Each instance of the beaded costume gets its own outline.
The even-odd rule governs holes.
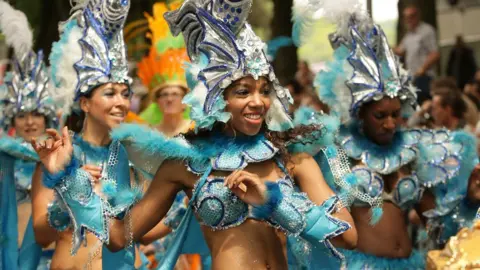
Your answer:
[[[345,203],[354,207],[370,206],[372,211],[372,226],[382,218],[382,203],[387,200],[403,210],[411,209],[422,197],[424,190],[429,189],[436,195],[436,209],[426,213],[427,218],[440,217],[449,214],[460,202],[458,188],[462,186],[467,187],[466,181],[478,160],[474,151],[474,140],[464,133],[441,130],[436,131],[415,129],[407,130],[397,130],[391,143],[384,146],[378,145],[368,139],[362,132],[362,124],[358,117],[360,109],[364,104],[380,100],[386,97],[400,99],[402,106],[402,115],[411,114],[416,106],[416,90],[413,86],[408,72],[402,68],[397,58],[389,46],[382,28],[374,23],[356,0],[334,1],[324,1],[310,0],[296,6],[296,25],[300,32],[300,37],[295,38],[301,42],[301,30],[318,10],[323,9],[325,15],[337,25],[337,30],[329,36],[334,51],[334,60],[327,64],[327,71],[321,71],[317,76],[315,83],[321,100],[330,106],[333,114],[342,119],[343,123],[336,138],[337,148],[326,148],[326,159],[320,159],[319,163],[333,165],[333,174],[344,174],[346,181],[334,186]],[[345,251],[348,269],[423,269],[424,257],[414,251],[409,258],[403,259],[382,258],[356,251]],[[383,177],[408,167],[409,172],[403,174],[390,193],[385,190]],[[351,163],[349,168],[335,166],[336,160],[344,160]],[[465,197],[464,191],[461,196]]]
[[[42,249],[35,241],[31,217],[25,230],[22,245],[18,246],[19,233],[18,228],[17,206],[26,203],[30,203],[30,191],[33,172],[38,157],[30,145],[21,138],[11,138],[6,136],[7,131],[13,127],[14,117],[24,113],[37,112],[45,116],[46,127],[55,128],[57,124],[56,110],[49,92],[49,79],[42,52],[37,54],[32,51],[33,37],[27,19],[23,13],[12,8],[8,3],[0,1],[0,30],[6,37],[7,44],[13,47],[15,53],[12,62],[13,70],[6,74],[4,82],[0,87],[0,128],[5,131],[5,135],[0,138],[0,269],[42,269],[47,269],[48,256],[42,256]]]
[[[111,218],[123,218],[126,210],[133,202],[141,197],[143,190],[137,174],[133,173],[135,181],[131,180],[132,170],[126,153],[120,142],[113,140],[108,146],[102,147],[92,146],[78,135],[73,135],[74,152],[71,164],[63,171],[53,175],[44,170],[43,184],[55,191],[56,198],[49,206],[48,223],[58,231],[71,230],[73,235],[71,254],[75,254],[85,240],[87,232],[93,232],[101,241],[91,250],[89,262],[102,251],[102,269],[133,269],[135,261],[135,249],[133,245],[117,253],[110,252],[102,243],[108,242],[108,226]],[[123,28],[130,6],[130,1],[120,0],[91,0],[79,2],[73,7],[71,18],[59,25],[60,40],[54,44],[50,55],[52,78],[55,88],[55,97],[64,105],[63,109],[66,114],[79,109],[77,100],[82,96],[87,96],[97,87],[106,83],[122,83],[130,86],[132,80],[128,75],[128,69],[125,46],[123,38]],[[95,193],[88,173],[80,168],[87,163],[102,167],[101,186],[101,196]]]
[[[329,242],[330,239],[348,230],[350,225],[331,216],[338,201],[336,196],[325,201],[323,205],[315,206],[303,193],[298,193],[292,179],[278,158],[278,150],[262,135],[252,136],[244,138],[233,138],[213,132],[211,138],[186,141],[183,137],[167,140],[156,132],[140,129],[134,126],[124,125],[113,132],[112,136],[117,139],[124,140],[132,161],[145,173],[154,174],[164,159],[184,159],[189,171],[199,176],[184,218],[176,232],[176,239],[164,259],[161,269],[169,269],[174,263],[179,255],[189,248],[189,242],[198,237],[200,231],[193,216],[195,212],[200,223],[215,230],[222,230],[237,226],[250,218],[263,220],[293,236],[299,236],[310,241],[324,243],[335,256],[342,257]],[[271,95],[273,105],[267,113],[267,125],[270,130],[285,130],[295,125],[286,112],[291,100],[289,93],[278,83],[263,50],[265,46],[253,32],[245,20],[252,1],[186,1],[179,10],[165,14],[174,35],[183,34],[187,44],[187,51],[193,63],[190,67],[190,73],[198,75],[199,84],[183,100],[191,106],[191,118],[196,121],[195,130],[211,129],[216,122],[227,122],[231,116],[223,110],[226,104],[223,98],[223,90],[233,81],[248,75],[255,77],[265,76],[275,85]],[[247,167],[248,163],[256,163],[274,159],[285,175],[271,184],[272,193],[278,195],[278,204],[271,214],[266,210],[248,205],[240,200],[227,188],[223,186],[223,178],[209,177],[211,171],[226,171],[230,172]],[[313,144],[319,148],[333,141],[331,134],[336,125],[325,125],[317,118],[313,123],[321,127],[314,141],[309,142],[309,151]],[[291,153],[303,152],[306,144],[300,138],[298,144],[288,145]],[[320,222],[326,226],[315,227]],[[140,136],[145,139],[136,140]]]
[[[215,230],[223,230],[240,225],[250,218],[262,220],[292,236],[314,243],[320,243],[338,258],[342,255],[330,244],[330,239],[343,233],[350,228],[349,224],[334,217],[339,200],[337,196],[333,196],[317,207],[305,194],[298,192],[291,178],[279,158],[278,150],[263,134],[235,138],[213,131],[211,138],[196,138],[188,141],[182,137],[167,139],[158,132],[134,125],[125,124],[114,130],[111,136],[114,141],[121,141],[126,148],[131,162],[144,174],[153,176],[165,159],[183,160],[189,171],[199,176],[184,216],[175,232],[175,239],[163,259],[160,269],[172,269],[181,253],[197,253],[204,243],[198,222]],[[174,36],[182,33],[187,45],[187,52],[192,62],[190,72],[200,81],[184,100],[191,108],[191,119],[195,121],[195,130],[211,130],[216,122],[229,122],[230,114],[224,111],[226,104],[222,93],[232,82],[246,76],[259,77],[264,76],[274,85],[270,96],[272,104],[267,114],[266,123],[269,130],[282,131],[295,127],[287,111],[292,100],[287,90],[280,86],[263,50],[265,45],[254,33],[246,21],[252,0],[233,1],[227,0],[210,1],[198,0],[187,0],[180,8],[165,15]],[[232,171],[245,168],[248,164],[261,162],[274,159],[285,175],[276,181],[267,183],[269,201],[265,205],[255,206],[246,204],[223,185],[223,179],[209,176],[212,171]],[[302,152],[307,145],[323,146],[332,143],[331,128],[336,125],[322,124],[320,115],[314,122],[320,129],[310,138],[300,138],[288,145],[290,153]],[[91,220],[85,227],[94,232],[104,241],[108,240],[104,227],[91,225],[102,224],[100,220]],[[67,169],[76,163],[74,159],[65,171],[66,176],[55,185],[64,186],[75,172]],[[97,194],[91,194],[90,200],[101,200]],[[71,208],[71,216],[76,216],[76,210]],[[65,202],[72,205],[74,201]],[[194,217],[195,212],[199,222]]]

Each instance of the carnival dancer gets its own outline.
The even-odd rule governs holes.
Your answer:
[[[105,239],[109,237],[105,230],[111,217],[122,218],[122,211],[137,197],[141,196],[143,189],[139,174],[131,170],[126,152],[119,142],[111,139],[109,131],[124,121],[129,110],[131,93],[127,62],[122,30],[130,5],[130,1],[91,0],[78,2],[73,8],[71,17],[60,25],[60,40],[53,45],[50,59],[55,96],[64,105],[63,112],[68,115],[70,111],[83,115],[81,134],[70,135],[66,127],[61,129],[70,152],[55,148],[54,139],[60,136],[55,130],[46,130],[51,137],[43,141],[31,141],[45,168],[37,166],[33,181],[33,213],[36,238],[41,244],[55,241],[56,247],[52,262],[51,269],[78,269],[86,267],[96,269],[127,269],[140,268],[142,264],[139,253],[133,246],[118,253],[113,253],[103,247],[103,243],[95,238]],[[75,171],[77,176],[61,187],[54,184],[61,175],[53,175],[47,172],[52,166],[59,167],[59,160],[54,161],[51,157],[57,155],[73,155],[74,165],[66,168],[64,173]],[[88,220],[98,220],[96,224],[88,224],[97,230],[96,236],[81,229]],[[53,153],[48,153],[45,149],[55,149]],[[72,217],[67,213],[75,213]]]
[[[187,106],[182,104],[182,100],[189,90],[186,79],[185,68],[188,58],[183,37],[179,36],[173,37],[170,31],[167,23],[163,16],[167,11],[178,8],[182,1],[176,1],[168,5],[165,3],[156,3],[153,7],[153,16],[146,14],[150,31],[146,36],[151,39],[152,44],[149,53],[138,65],[138,76],[149,90],[149,98],[151,102],[150,106],[146,109],[149,113],[142,114],[143,118],[166,136],[171,137],[188,131],[192,122],[184,117]],[[162,119],[157,121],[158,117]]]
[[[263,52],[264,44],[254,33],[246,20],[251,7],[251,1],[195,1],[187,0],[178,10],[165,14],[174,35],[183,33],[187,46],[187,51],[201,83],[183,100],[192,107],[190,116],[195,122],[195,131],[187,134],[183,138],[167,139],[157,132],[128,125],[114,131],[113,137],[125,139],[133,159],[145,172],[156,173],[153,181],[144,197],[128,212],[124,221],[115,220],[110,229],[110,237],[105,239],[112,250],[119,250],[139,239],[156,225],[166,214],[178,192],[184,189],[190,200],[186,213],[179,226],[173,246],[169,249],[160,269],[172,269],[189,236],[189,228],[195,215],[201,223],[204,236],[212,254],[213,268],[246,269],[254,268],[287,269],[287,263],[276,228],[311,241],[324,243],[334,255],[341,256],[332,245],[350,248],[356,244],[356,231],[350,224],[351,216],[339,203],[338,198],[327,185],[317,164],[311,156],[291,150],[310,141],[318,143],[328,137],[326,126],[319,130],[321,124],[294,128],[286,110],[291,99],[287,90],[280,86]],[[68,136],[56,137],[52,150],[41,146],[38,150],[50,154],[42,161],[49,175],[56,174],[66,166],[61,178],[57,178],[56,188],[65,185],[79,170],[70,156]],[[86,223],[76,229],[98,230]],[[96,200],[97,195],[93,194],[88,201]],[[306,194],[295,191],[296,185]],[[51,166],[54,159],[59,166]]]
[[[168,11],[177,9],[183,1],[175,1],[168,4],[164,3],[156,3],[153,7],[153,15],[146,14],[150,32],[146,34],[152,43],[149,53],[138,65],[138,76],[149,90],[149,97],[152,103],[147,109],[148,113],[142,114],[153,127],[167,137],[172,137],[189,131],[192,122],[184,117],[187,106],[181,102],[183,98],[189,91],[185,73],[188,57],[183,36],[173,37],[166,21],[163,16]],[[155,257],[157,261],[161,262],[174,238],[172,231],[177,228],[186,210],[187,199],[185,193],[181,192],[177,196],[164,222],[158,223],[158,235],[149,234],[144,237],[145,244],[155,241],[152,245],[155,249]],[[176,266],[182,269],[187,265],[188,258],[196,255],[183,255]],[[205,262],[209,260],[209,252],[206,248],[203,255]],[[202,269],[211,268],[205,263]],[[158,116],[162,119],[157,123]]]
[[[0,29],[6,37],[7,44],[12,46],[15,53],[12,62],[13,71],[6,74],[4,82],[0,87],[0,127],[6,132],[0,139],[0,199],[0,222],[1,226],[0,233],[1,242],[0,253],[0,269],[48,269],[48,261],[52,252],[47,251],[42,254],[42,248],[35,241],[31,218],[31,204],[30,191],[33,172],[38,157],[28,142],[33,138],[38,138],[44,135],[46,128],[57,128],[56,110],[49,93],[49,76],[44,62],[42,53],[35,54],[32,50],[33,36],[26,16],[21,12],[12,8],[8,3],[0,1]],[[6,137],[9,129],[14,129],[17,138]]]
[[[347,269],[424,269],[425,256],[412,249],[412,243],[408,235],[405,214],[408,209],[415,208],[420,214],[435,207],[435,194],[438,200],[451,201],[445,183],[464,181],[469,177],[477,161],[474,151],[474,143],[468,135],[457,132],[451,133],[444,130],[400,130],[401,117],[406,113],[411,113],[416,106],[416,89],[412,86],[410,76],[401,66],[393,53],[381,28],[373,22],[357,1],[346,0],[341,1],[309,1],[307,8],[300,9],[311,15],[323,7],[325,16],[337,24],[337,31],[328,37],[334,49],[334,60],[328,64],[328,70],[319,73],[315,81],[321,100],[329,105],[332,112],[343,120],[337,138],[338,149],[327,147],[325,164],[333,164],[337,160],[348,160],[351,165],[347,168],[338,167],[332,170],[333,175],[340,173],[346,174],[346,181],[336,188],[345,202],[349,205],[358,231],[358,245],[355,251],[345,251]],[[309,20],[299,15],[299,24]],[[437,205],[437,210],[442,210],[442,205]]]

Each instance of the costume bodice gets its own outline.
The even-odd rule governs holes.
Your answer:
[[[277,155],[278,149],[276,149],[270,141],[266,140],[262,135],[258,137],[239,142],[230,140],[222,149],[219,153],[215,155],[207,162],[200,166],[199,163],[188,162],[187,165],[190,171],[199,174],[211,171],[233,171],[245,168],[250,163],[256,163],[274,159],[284,175],[284,176],[276,180],[285,199],[279,206],[289,211],[298,216],[298,224],[289,223],[287,228],[302,226],[304,223],[301,214],[292,204],[302,204],[314,206],[305,194],[296,192],[294,183],[283,164],[279,159]],[[220,177],[208,175],[204,175],[204,181],[200,179],[194,189],[193,194],[199,194],[192,199],[193,208],[201,224],[208,226],[215,230],[220,230],[235,227],[240,225],[250,218],[255,219],[262,219],[253,212],[254,207],[245,203],[232,192],[228,187],[224,186],[224,177]],[[204,142],[199,142],[196,147],[204,147]],[[273,222],[272,220],[266,220],[273,225],[279,221]]]
[[[112,141],[109,146],[101,147],[93,146],[86,142],[79,136],[74,136],[73,157],[79,162],[78,166],[89,165],[94,165],[102,168],[102,177],[100,180],[102,197],[103,197],[101,208],[97,209],[97,212],[101,212],[112,211],[116,213],[122,212],[126,206],[115,197],[121,190],[130,189],[130,169],[127,155],[121,144],[117,141]],[[82,207],[86,209],[91,208],[90,211],[82,211],[86,219],[91,211],[95,211],[94,207],[100,207],[99,202],[94,202],[94,190],[90,179],[90,175],[85,171],[79,168],[75,177],[66,178],[61,187],[62,190],[61,195],[63,199],[57,198],[49,205],[49,219],[51,226],[60,231],[64,230],[69,227],[70,221],[66,206],[63,200],[72,200],[78,202],[78,207]]]
[[[387,192],[384,187],[384,181],[383,176],[368,167],[361,165],[359,165],[352,168],[352,172],[356,177],[359,191],[373,198],[380,198],[384,201],[390,202],[402,209],[406,209],[411,207],[419,201],[423,193],[423,187],[419,184],[419,180],[416,174],[413,174],[401,177],[394,186],[391,192]],[[360,200],[356,200],[353,205],[362,206],[368,204]]]
[[[414,129],[397,131],[391,144],[387,146],[381,146],[373,143],[360,133],[358,125],[352,124],[348,126],[342,126],[337,139],[339,144],[350,160],[352,165],[352,174],[356,177],[355,186],[364,196],[354,200],[353,205],[362,206],[377,201],[387,201],[393,203],[402,209],[408,209],[418,202],[422,196],[424,189],[445,182],[450,178],[456,175],[460,166],[460,160],[459,155],[462,149],[462,144],[452,141],[449,132],[442,130],[435,131]],[[398,172],[403,168],[408,168],[407,173],[401,175],[389,193],[385,190],[384,177]]]
[[[237,197],[228,187],[224,186],[224,177],[212,177],[207,179],[205,184],[201,188],[199,195],[194,202],[194,209],[202,224],[210,227],[216,230],[226,229],[238,226],[250,218],[255,219],[261,219],[252,210],[253,207],[247,204]],[[288,175],[275,181],[282,186],[284,195],[293,193],[294,189],[292,181]]]

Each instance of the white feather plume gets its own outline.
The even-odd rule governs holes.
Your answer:
[[[72,13],[77,10],[83,10],[87,5],[89,1],[90,0],[70,0],[70,4],[72,7],[71,11]]]
[[[31,29],[29,25],[28,20],[24,13],[18,10],[14,9],[11,5],[6,2],[0,0],[0,30],[6,38],[6,43],[14,49],[17,58],[21,58],[23,54],[24,54],[32,50],[33,42],[33,35]]]
[[[292,9],[292,22],[294,23],[292,37],[296,46],[303,45],[302,44],[306,37],[308,37],[311,32],[314,21],[314,15],[316,11],[316,8],[312,6],[309,0],[295,0]],[[320,5],[316,6],[319,7]]]
[[[322,15],[330,22],[337,26],[337,35],[340,35],[345,38],[349,39],[349,25],[351,17],[355,18],[355,23],[357,27],[361,32],[365,31],[371,26],[372,22],[367,11],[364,7],[359,0],[309,0],[312,5],[321,5]]]
[[[52,52],[49,58],[52,68],[52,76],[55,86],[52,90],[52,95],[55,101],[63,105],[62,110],[63,114],[69,115],[73,108],[74,104],[76,84],[78,83],[77,73],[73,65],[82,58],[82,51],[78,41],[82,38],[83,32],[81,28],[77,26],[69,27],[66,25],[73,22],[68,22],[59,24],[59,30],[61,34],[61,40],[53,44]]]

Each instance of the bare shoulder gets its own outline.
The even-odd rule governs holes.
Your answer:
[[[313,157],[307,153],[296,153],[291,156],[290,161],[292,165],[297,166],[313,160]]]
[[[199,177],[192,173],[187,169],[186,163],[182,160],[165,160],[162,164],[157,173],[162,175],[166,180],[172,183],[178,184],[188,188],[192,188]]]

